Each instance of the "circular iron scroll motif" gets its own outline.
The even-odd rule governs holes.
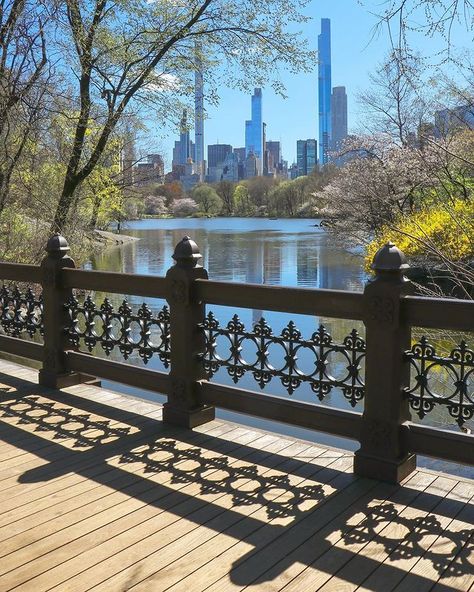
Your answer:
[[[322,324],[309,340],[304,338],[292,320],[279,335],[275,335],[266,321],[262,317],[249,332],[236,314],[226,326],[222,328],[213,313],[209,312],[201,327],[205,337],[205,350],[201,358],[203,366],[209,379],[213,377],[220,368],[225,368],[235,384],[249,371],[262,390],[275,378],[279,378],[281,383],[291,396],[302,383],[308,383],[321,402],[333,388],[340,388],[344,396],[353,407],[364,397],[364,385],[361,365],[365,357],[366,343],[354,328],[341,344],[334,343],[330,334]],[[345,371],[343,376],[336,378],[330,373],[331,361],[331,354],[339,354],[344,361]],[[313,356],[314,370],[306,373],[298,367],[298,357],[304,352]],[[251,362],[243,358],[242,350],[250,343],[255,353],[255,359]],[[280,348],[282,362],[277,366],[271,350],[276,346]],[[228,342],[225,348],[218,344],[219,338],[224,338]]]
[[[75,296],[71,296],[65,304],[65,309],[68,314],[69,322],[65,330],[69,343],[75,347],[80,347],[83,343],[90,353],[99,343],[108,357],[117,347],[125,361],[136,351],[145,364],[156,354],[164,365],[165,369],[169,367],[170,355],[170,318],[168,306],[164,306],[155,316],[144,302],[135,313],[126,299],[116,311],[107,297],[98,307],[89,294],[81,305]],[[156,331],[158,335],[156,342],[152,340],[152,330]]]
[[[474,393],[471,386],[474,376],[474,351],[468,348],[466,343],[463,339],[459,345],[452,350],[449,355],[444,357],[437,354],[434,346],[429,343],[424,335],[409,351],[405,352],[405,356],[410,362],[412,369],[412,385],[404,391],[411,407],[421,420],[438,405],[445,406],[460,428],[464,430],[464,423],[474,417]],[[446,370],[451,378],[448,385],[448,392],[442,394],[434,391],[431,385],[432,378],[441,369]]]

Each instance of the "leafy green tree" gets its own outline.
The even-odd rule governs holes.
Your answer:
[[[210,215],[215,215],[220,213],[223,203],[221,199],[214,188],[208,185],[203,184],[195,187],[193,190],[191,195],[193,200],[197,203],[200,212]]]
[[[271,83],[277,92],[283,93],[280,75],[281,66],[294,70],[309,70],[316,56],[310,52],[301,52],[301,35],[293,32],[294,25],[308,19],[300,13],[308,0],[263,0],[256,11],[254,0],[193,0],[177,3],[167,0],[123,2],[108,0],[65,0],[60,18],[67,25],[59,30],[56,41],[63,49],[63,70],[69,67],[72,75],[67,80],[68,87],[77,80],[77,86],[71,97],[77,106],[77,115],[74,120],[73,140],[70,144],[63,187],[54,218],[54,228],[61,229],[65,225],[79,187],[99,163],[108,144],[122,118],[128,116],[143,103],[151,104],[158,112],[159,119],[175,118],[180,105],[179,99],[190,94],[196,61],[214,67],[208,73],[208,84],[212,86],[213,79],[222,83],[222,72],[227,73],[227,84],[248,91],[252,86]],[[214,96],[211,88],[208,96]]]
[[[252,216],[255,212],[255,205],[251,202],[247,186],[243,184],[240,184],[235,187],[234,193],[235,213],[241,216]]]

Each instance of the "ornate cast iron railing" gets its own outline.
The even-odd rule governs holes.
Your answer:
[[[474,381],[474,351],[468,348],[464,340],[446,356],[437,355],[435,348],[429,343],[427,338],[424,336],[405,354],[412,367],[412,385],[404,390],[410,404],[421,420],[438,405],[445,406],[450,414],[461,428],[466,422],[474,417],[474,392],[472,388]],[[447,371],[451,378],[446,386],[448,390],[445,394],[435,392],[430,383],[437,373],[443,370]]]
[[[170,318],[169,309],[165,305],[155,316],[145,302],[135,312],[125,299],[116,311],[107,297],[101,305],[97,306],[91,297],[87,295],[81,305],[76,297],[72,296],[65,305],[70,321],[65,330],[70,344],[75,347],[79,347],[83,343],[90,352],[99,344],[108,357],[116,347],[126,360],[136,351],[145,364],[156,354],[165,367],[169,368],[170,354]]]
[[[366,348],[365,342],[355,329],[340,344],[334,343],[331,335],[323,325],[308,339],[304,338],[292,320],[278,335],[274,335],[272,329],[262,317],[249,332],[236,314],[226,327],[221,327],[213,313],[209,312],[204,322],[201,326],[205,336],[205,351],[202,357],[202,362],[208,378],[212,378],[219,368],[225,368],[235,384],[247,373],[251,373],[262,390],[275,378],[279,378],[283,386],[291,396],[302,383],[307,383],[321,402],[335,388],[339,388],[353,407],[364,398],[364,386],[362,369]],[[298,365],[299,356],[309,354],[314,370],[305,372]],[[255,348],[255,359],[247,362],[243,356],[243,348],[249,345]],[[337,365],[331,359],[335,353],[342,356],[337,370],[342,372],[341,377],[335,377],[333,368]],[[217,344],[219,336],[228,340],[228,347],[226,352]],[[282,362],[278,363],[276,353],[271,351],[273,344],[278,347]]]
[[[43,303],[42,294],[36,295],[34,291],[29,287],[22,293],[17,286],[10,288],[3,285],[0,291],[0,324],[6,334],[12,337],[23,337],[27,335],[30,337],[43,334]]]

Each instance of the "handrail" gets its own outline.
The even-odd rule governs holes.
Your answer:
[[[359,320],[363,319],[363,293],[333,290],[297,288],[273,286],[265,286],[253,284],[243,284],[197,279],[194,284],[194,292],[196,299],[207,303],[234,307],[253,308],[298,314],[313,315]]]
[[[0,278],[4,280],[11,280],[21,282],[40,283],[42,278],[40,266],[28,264],[23,264],[0,262]]]
[[[410,326],[429,328],[445,329],[465,331],[474,331],[474,301],[440,298],[433,298],[414,296],[408,296],[403,299],[401,306],[404,319]]]
[[[62,284],[64,288],[77,288],[88,290],[122,294],[130,294],[138,296],[160,298],[165,298],[167,291],[166,278],[151,275],[129,274],[114,272],[73,269],[62,269]]]

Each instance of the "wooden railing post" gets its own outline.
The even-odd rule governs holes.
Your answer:
[[[413,285],[403,275],[409,266],[403,253],[392,243],[388,243],[375,254],[372,266],[376,274],[375,279],[367,284],[364,293],[366,336],[366,385],[364,410],[360,438],[361,448],[355,453],[354,472],[361,476],[398,483],[416,468],[416,457],[403,447],[402,424],[410,419],[408,401],[404,399],[402,391],[409,383],[410,371],[408,362],[404,360],[403,352],[410,348],[411,329],[401,316],[400,298],[413,292]]]
[[[71,289],[62,288],[61,275],[62,268],[75,268],[74,260],[68,255],[70,248],[65,238],[58,234],[54,234],[49,240],[46,247],[47,254],[41,263],[43,298],[44,350],[43,365],[39,373],[39,381],[41,385],[53,388],[62,388],[82,381],[78,375],[67,370],[65,352],[67,344],[64,329],[67,323],[67,311],[65,311],[64,304],[72,293]]]
[[[173,257],[177,263],[167,271],[167,299],[170,306],[171,348],[171,391],[163,410],[163,421],[172,424],[192,428],[214,419],[215,413],[214,407],[202,405],[197,397],[198,381],[206,378],[202,365],[199,359],[199,353],[204,351],[204,334],[198,329],[205,317],[205,305],[194,297],[193,282],[197,279],[208,279],[207,271],[197,263],[201,257],[198,246],[191,238],[186,236],[177,244]]]

